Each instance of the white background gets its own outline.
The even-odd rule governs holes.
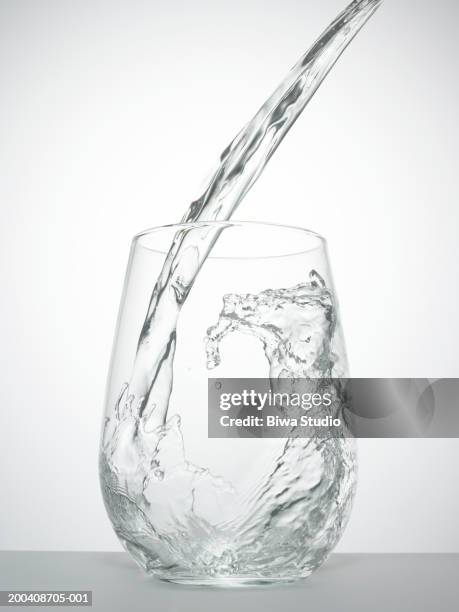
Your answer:
[[[220,153],[296,60],[344,4],[342,0],[149,0],[0,0],[0,26],[1,308],[0,435],[0,549],[120,549],[102,505],[97,476],[97,455],[105,381],[119,299],[131,235],[146,227],[178,221]],[[459,5],[455,0],[389,0],[344,55],[238,211],[236,218],[303,225],[328,237],[353,376],[458,377],[458,174],[457,170]],[[352,518],[339,548],[343,551],[459,551],[458,440],[361,441],[360,446],[360,484]]]

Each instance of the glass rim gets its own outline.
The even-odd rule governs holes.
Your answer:
[[[278,255],[250,256],[217,256],[210,254],[208,259],[265,259],[283,257],[291,257],[301,255],[321,249],[326,250],[327,242],[323,236],[316,232],[300,226],[269,222],[259,221],[244,221],[231,219],[222,221],[211,220],[166,224],[152,227],[139,232],[132,237],[132,244],[143,248],[149,251],[161,254],[167,254],[168,249],[159,249],[140,243],[141,239],[152,235],[163,230],[175,230],[210,227],[219,228],[237,227],[244,228],[262,228],[300,232],[310,239],[312,239],[317,243],[297,251],[293,251]]]

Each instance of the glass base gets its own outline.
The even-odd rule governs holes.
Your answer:
[[[197,567],[194,573],[183,567],[165,567],[157,557],[153,558],[143,549],[121,538],[124,548],[128,551],[140,568],[150,576],[164,582],[181,585],[211,588],[230,588],[267,587],[271,585],[284,585],[304,580],[316,569],[326,560],[323,556],[314,566],[300,569],[296,572],[286,572],[282,574],[270,573],[269,568],[265,568],[265,574],[235,573],[205,573],[200,573]]]
[[[265,577],[245,575],[212,576],[204,575],[170,575],[153,573],[153,576],[163,582],[171,583],[180,585],[211,588],[237,588],[260,587],[266,587],[276,585],[281,585],[293,583],[307,578],[307,576],[269,577]]]

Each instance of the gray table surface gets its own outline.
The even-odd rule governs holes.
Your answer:
[[[306,580],[292,585],[237,589],[211,589],[167,584],[148,577],[139,570],[126,553],[82,552],[0,552],[0,590],[93,590],[93,607],[67,607],[66,610],[93,610],[99,612],[173,611],[212,612],[276,611],[283,612],[298,610],[325,612],[374,612],[383,611],[398,612],[445,611],[452,612],[459,609],[459,554],[334,554],[323,567]],[[4,610],[58,610],[62,607],[15,607]]]

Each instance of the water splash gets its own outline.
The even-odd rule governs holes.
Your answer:
[[[138,419],[126,394],[128,390],[127,384],[123,389],[114,418],[108,420],[104,434],[101,473],[105,500],[116,531],[125,546],[146,570],[161,577],[183,581],[197,575],[200,581],[226,580],[232,577],[265,580],[306,576],[323,562],[340,537],[348,518],[354,493],[356,472],[353,439],[321,438],[313,433],[306,439],[294,435],[286,440],[251,440],[255,445],[252,462],[258,462],[257,476],[241,475],[236,485],[187,460],[179,416],[172,417],[165,425],[149,432],[147,418]],[[267,358],[271,377],[294,379],[309,377],[321,379],[343,373],[342,351],[338,345],[336,310],[333,295],[318,274],[312,271],[309,282],[285,289],[266,290],[258,294],[226,295],[218,323],[208,330],[206,349],[209,369],[220,364],[220,344],[228,333],[249,333],[259,340]]]
[[[223,299],[223,307],[216,325],[208,329],[206,341],[207,367],[211,370],[220,364],[220,342],[230,333],[239,332],[253,336],[260,340],[270,366],[269,376],[272,380],[294,376],[298,378],[336,378],[344,376],[346,372],[346,365],[341,361],[345,352],[337,326],[336,309],[332,293],[326,286],[324,281],[316,271],[310,271],[310,283],[303,283],[291,288],[274,290],[270,289],[255,295],[247,294],[242,295],[232,294],[225,295]]]

